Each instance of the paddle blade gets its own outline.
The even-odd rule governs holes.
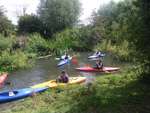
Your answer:
[[[76,65],[78,65],[78,60],[75,55],[74,57],[73,55],[72,59],[72,63]]]

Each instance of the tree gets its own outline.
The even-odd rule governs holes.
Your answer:
[[[131,51],[131,55],[134,60],[136,59],[137,62],[142,64],[143,70],[142,74],[145,75],[149,75],[149,74],[150,72],[150,41],[149,37],[150,37],[150,11],[150,1],[148,0],[124,0],[126,1],[122,1],[116,4],[112,3],[106,5],[97,12],[98,13],[93,14],[93,27],[98,26],[101,31],[102,36],[107,39],[112,40],[110,41],[115,40],[115,44],[118,44],[122,42],[120,41],[127,40],[128,40]],[[149,76],[149,80],[150,80],[150,76]]]
[[[81,10],[79,0],[41,0],[40,5],[38,9],[38,14],[40,18],[43,22],[45,26],[45,34],[46,36],[50,36],[54,33],[58,31],[60,31],[68,27],[72,27],[77,21],[78,23],[78,19],[80,12],[80,8]]]
[[[138,62],[139,61],[142,65],[143,63],[143,73],[141,74],[145,75],[142,77],[147,78],[144,80],[149,80],[150,83],[150,75],[149,77],[150,71],[150,30],[149,32],[150,28],[150,1],[148,0],[138,0],[134,2],[134,5],[138,8],[137,13],[137,14],[134,19],[134,22],[130,23],[130,27],[132,30],[131,38],[128,39],[133,42],[136,46],[135,45],[136,49],[136,54],[137,52],[136,56]]]
[[[9,35],[14,31],[14,27],[10,20],[7,20],[9,19],[5,16],[3,7],[1,5],[0,7],[0,33],[4,35],[4,36],[8,36]]]
[[[38,33],[42,33],[42,28],[43,26],[41,20],[35,15],[29,15],[25,14],[24,16],[20,16],[18,23],[18,32],[21,33],[25,34],[28,33],[33,33],[37,32]]]

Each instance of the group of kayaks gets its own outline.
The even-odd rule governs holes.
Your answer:
[[[17,100],[22,99],[26,97],[32,96],[35,93],[39,93],[44,91],[48,89],[49,88],[54,88],[60,86],[64,86],[70,84],[77,84],[82,83],[86,81],[86,77],[69,77],[69,82],[67,83],[59,83],[55,81],[57,80],[52,80],[38,84],[31,86],[28,88],[17,89],[6,91],[0,92],[0,103],[4,103]],[[103,69],[97,69],[93,67],[87,66],[85,67],[80,67],[75,69],[79,71],[92,72],[109,72],[116,71],[120,69],[119,67],[103,67]],[[73,58],[69,56],[68,59],[63,58],[66,56],[63,56],[59,58],[56,58],[56,60],[60,60],[58,64],[57,65],[57,66],[61,66],[66,64],[70,62],[72,59]],[[0,85],[2,85],[6,79],[7,77],[7,73],[3,73],[0,77]],[[100,54],[98,55],[94,54],[94,55],[87,57],[90,59],[96,58],[103,57],[106,55],[104,54]]]
[[[107,67],[103,67],[103,69],[97,69],[94,67],[90,66],[86,66],[84,67],[74,68],[79,71],[92,72],[110,72],[117,71],[121,68],[117,67],[109,67],[111,66]],[[65,59],[65,55],[61,56],[63,57],[57,58],[56,59],[61,61],[56,65],[58,66],[62,66],[68,63],[72,60],[72,56],[71,58],[70,55],[68,59]],[[102,57],[103,57],[107,54],[103,53],[101,53],[101,52],[97,54],[95,53],[87,58],[90,59],[94,59],[94,60],[99,58]]]
[[[0,92],[0,103],[4,103],[13,101],[25,98],[31,96],[36,93],[40,93],[43,92],[49,88],[54,88],[60,86],[62,86],[70,84],[77,84],[82,83],[86,81],[86,77],[69,77],[69,82],[67,83],[57,83],[56,80],[52,80],[42,83],[31,86],[28,88],[17,89],[6,91]]]
[[[45,91],[47,88],[48,87],[41,87],[37,88],[30,88],[16,89],[9,91],[4,91],[0,92],[0,103],[3,103],[12,101],[24,98],[30,96],[34,93],[37,93]],[[7,73],[3,73],[1,74],[0,75],[0,82],[1,88],[3,86],[7,78],[8,73],[7,75]]]

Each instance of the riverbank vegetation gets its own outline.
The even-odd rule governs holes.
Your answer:
[[[14,26],[6,19],[7,26],[11,26],[4,30],[3,26],[0,27],[1,29],[0,33],[2,38],[0,46],[2,51],[9,51],[14,51],[19,49],[24,54],[29,58],[33,56],[42,56],[50,54],[61,54],[65,51],[84,51],[99,50],[109,52],[113,54],[118,59],[125,61],[135,61],[136,55],[145,50],[144,45],[146,41],[146,46],[149,41],[145,38],[139,38],[143,35],[140,34],[145,34],[147,27],[140,21],[140,17],[145,18],[149,18],[141,13],[143,11],[142,7],[138,4],[142,1],[134,0],[128,0],[122,1],[118,3],[112,2],[101,7],[91,15],[91,23],[87,25],[78,24],[79,16],[81,13],[81,5],[79,1],[71,0],[65,0],[62,2],[58,1],[47,0],[49,1],[40,2],[37,13],[37,15],[30,15],[25,13],[19,17],[18,24],[16,27]],[[2,6],[0,10],[1,12],[1,20],[5,20],[3,19],[6,18],[5,13]],[[50,7],[55,5],[61,8]],[[143,27],[143,31],[139,30]],[[9,53],[13,54],[16,52],[11,52]],[[147,50],[145,53],[149,53]],[[145,55],[140,58],[144,58]],[[139,23],[137,27],[137,23]],[[6,39],[3,37],[7,37]]]
[[[2,30],[0,25],[0,33],[2,34],[0,37],[0,63],[1,67],[0,70],[7,70],[5,71],[28,67],[29,62],[36,58],[38,56],[50,54],[60,54],[66,50],[70,51],[83,51],[100,50],[113,53],[119,60],[131,62],[136,65],[134,70],[133,65],[130,70],[119,73],[100,77],[96,77],[96,82],[89,86],[68,86],[63,88],[61,87],[55,90],[51,89],[42,95],[35,96],[17,104],[13,108],[1,111],[5,113],[24,113],[28,112],[35,113],[45,113],[49,112],[54,113],[102,113],[134,113],[132,112],[141,113],[148,113],[150,110],[150,102],[149,98],[150,94],[150,90],[149,86],[150,80],[150,43],[149,39],[150,35],[149,29],[150,25],[150,2],[147,0],[125,0],[117,3],[113,2],[100,7],[98,11],[93,12],[90,24],[86,25],[81,25],[77,23],[81,10],[79,0],[49,0],[45,1],[42,1],[36,15],[27,15],[25,14],[20,17],[16,31],[8,32],[10,29],[6,30]],[[2,13],[0,19],[3,20],[1,17],[7,17],[3,14],[3,10],[0,9],[0,14]],[[39,29],[36,25],[35,20],[38,20]],[[12,26],[8,21],[8,25]]]

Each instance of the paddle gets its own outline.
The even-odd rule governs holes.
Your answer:
[[[78,60],[76,56],[74,56],[76,55],[72,56],[72,60],[71,60],[73,64],[78,65]]]
[[[85,64],[86,67],[93,67],[89,64]]]

